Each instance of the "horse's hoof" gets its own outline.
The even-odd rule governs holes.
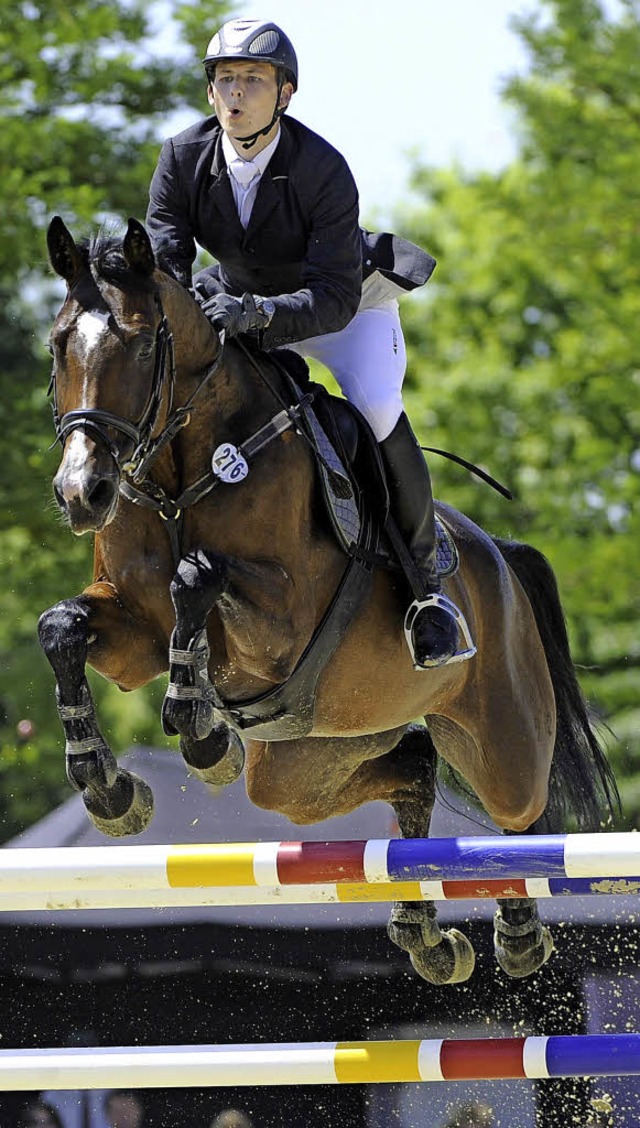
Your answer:
[[[202,696],[195,700],[179,700],[173,697],[172,693],[181,688],[170,684],[162,705],[161,720],[164,733],[169,736],[179,735],[198,741],[206,739],[214,727],[215,721],[215,709],[213,702]],[[198,688],[199,694],[202,689]]]
[[[421,977],[435,985],[451,984],[464,982],[469,979],[475,969],[475,953],[473,947],[467,937],[457,929],[453,928],[443,932],[443,940],[434,948],[424,948],[409,952],[412,965]]]
[[[185,738],[180,741],[180,750],[191,773],[206,784],[215,788],[225,787],[237,780],[242,773],[245,761],[245,749],[241,737],[232,729],[225,725],[222,734],[218,725],[206,740],[195,742]]]
[[[152,819],[154,805],[153,794],[147,783],[138,776],[123,769],[118,769],[115,785],[107,790],[87,789],[83,791],[83,800],[89,817],[94,826],[102,833],[111,837],[119,837],[138,834],[147,828]]]
[[[495,917],[494,948],[498,964],[507,975],[516,978],[524,978],[539,970],[549,959],[554,949],[554,942],[549,929],[538,920],[530,931],[521,935],[511,935],[505,931],[505,925],[499,910]]]
[[[455,927],[441,933],[442,939],[435,945],[430,946],[426,943],[422,925],[415,923],[405,923],[391,919],[388,928],[388,934],[391,940],[402,949],[408,952],[413,967],[422,978],[434,985],[444,985],[464,982],[472,975],[475,965],[475,952],[468,938]]]

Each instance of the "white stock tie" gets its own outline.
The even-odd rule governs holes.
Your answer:
[[[229,171],[234,178],[244,189],[248,188],[250,184],[256,177],[260,175],[259,170],[253,161],[246,161],[239,158],[232,161],[229,165]]]
[[[237,158],[230,162],[228,167],[233,183],[233,191],[241,225],[246,229],[248,225],[261,175],[259,167],[252,161],[247,161]]]

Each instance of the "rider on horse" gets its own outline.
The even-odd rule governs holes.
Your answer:
[[[411,559],[409,570],[416,598],[409,621],[415,668],[442,666],[458,653],[458,609],[441,591],[435,560],[436,539],[432,490],[428,468],[403,408],[401,389],[406,367],[406,355],[398,308],[398,296],[427,282],[435,261],[421,249],[396,236],[370,233],[358,227],[358,192],[346,161],[330,144],[296,120],[282,117],[298,85],[297,57],[289,38],[273,22],[238,18],[224,25],[209,43],[204,61],[208,101],[216,113],[165,142],[151,185],[147,223],[156,247],[178,280],[190,288],[197,240],[218,262],[195,277],[194,294],[214,326],[228,335],[253,334],[265,350],[285,347],[320,361],[331,371],[345,395],[364,415],[379,443],[386,472],[392,512]]]

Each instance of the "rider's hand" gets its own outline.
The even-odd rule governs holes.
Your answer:
[[[218,331],[224,329],[228,337],[259,331],[264,329],[268,326],[270,319],[269,313],[262,309],[252,294],[246,293],[240,298],[225,294],[216,294],[202,303],[201,308],[211,322]]]

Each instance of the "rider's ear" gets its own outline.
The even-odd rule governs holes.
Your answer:
[[[49,225],[47,232],[47,244],[50,262],[56,273],[66,280],[69,285],[74,281],[82,267],[82,260],[73,238],[60,216],[55,216]]]
[[[280,95],[278,108],[283,109],[287,108],[294,92],[293,84],[286,82],[283,86]]]
[[[156,266],[155,259],[149,236],[143,224],[134,218],[129,218],[128,227],[123,243],[123,252],[127,262],[132,269],[138,273],[148,275],[152,274]]]

